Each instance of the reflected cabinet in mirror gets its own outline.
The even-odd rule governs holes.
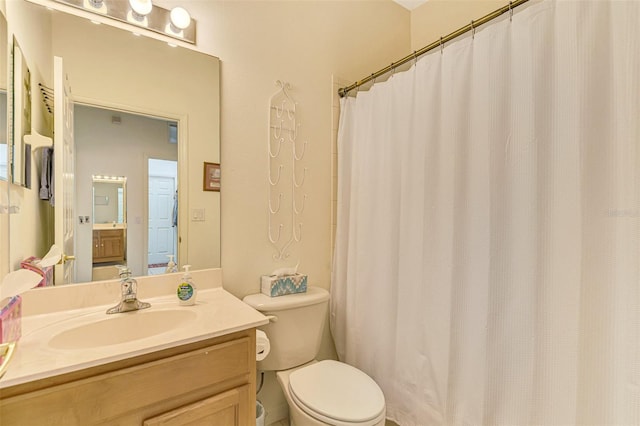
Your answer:
[[[64,209],[64,216],[74,218],[71,224],[65,224],[64,235],[73,235],[73,253],[64,253],[75,257],[73,268],[75,283],[114,277],[112,265],[126,263],[136,276],[163,271],[169,255],[175,255],[179,265],[189,263],[196,269],[220,267],[220,194],[201,190],[203,162],[219,162],[219,59],[107,25],[95,25],[87,19],[57,10],[52,11],[25,0],[13,0],[7,12],[8,27],[16,29],[16,39],[32,73],[31,84],[48,90],[57,88],[54,57],[62,58],[64,81],[70,87],[69,96],[74,125],[71,134],[71,150],[62,150],[62,142],[53,137],[53,155],[57,165],[58,157],[72,152],[76,169],[71,180],[76,201],[69,207],[56,195],[54,204],[37,199],[42,157],[40,150],[35,151],[30,164],[34,169],[33,189],[24,192],[23,212],[45,208],[55,212]],[[63,246],[53,236],[54,214],[45,214],[42,219],[40,235],[51,235],[49,243]],[[127,179],[120,187],[97,177],[117,176]],[[50,117],[37,118],[37,123],[52,123],[61,115],[56,107]],[[205,210],[204,220],[191,221],[189,212],[194,209]],[[31,96],[34,112],[44,110],[39,94]],[[52,137],[52,127],[36,125],[34,131]],[[39,44],[34,43],[34,33],[27,28],[41,28]],[[95,231],[115,231],[119,236],[99,235]],[[102,274],[95,269],[105,265],[111,267],[108,273]],[[21,252],[19,256],[44,255],[39,252]],[[11,256],[13,269],[17,267],[15,251]],[[57,91],[54,95],[57,102],[61,95]],[[19,23],[12,27],[12,19]],[[56,171],[53,178],[58,183]]]

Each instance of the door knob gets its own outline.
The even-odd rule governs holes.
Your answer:
[[[70,255],[62,254],[59,262],[57,263],[59,264],[63,264],[67,262],[75,260],[75,256],[74,255]]]

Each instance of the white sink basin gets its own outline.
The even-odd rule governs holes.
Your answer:
[[[184,309],[154,310],[142,310],[110,315],[104,314],[99,320],[75,326],[57,333],[49,340],[49,346],[58,349],[87,349],[120,344],[157,335],[183,327],[197,318],[197,313],[192,310]]]

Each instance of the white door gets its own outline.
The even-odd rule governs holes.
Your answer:
[[[54,192],[54,221],[55,230],[54,234],[55,244],[63,250],[63,261],[55,269],[55,285],[71,283],[75,281],[75,262],[73,262],[74,250],[75,201],[74,196],[75,162],[74,158],[73,117],[73,106],[68,78],[64,71],[63,59],[59,57],[54,57],[54,181],[55,185]]]
[[[175,201],[175,181],[173,177],[153,176],[149,176],[148,199],[149,204],[148,233],[148,265],[167,264],[169,254],[175,254],[175,243],[176,227],[173,226],[173,212]]]

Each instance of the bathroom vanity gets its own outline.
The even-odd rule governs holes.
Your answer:
[[[107,316],[102,305],[24,317],[23,334],[7,373],[0,381],[0,422],[3,426],[18,425],[181,425],[185,424],[246,425],[255,424],[256,367],[255,356],[255,327],[267,323],[267,319],[221,288],[199,290],[197,305],[190,307],[178,307],[174,295],[164,295],[145,299],[153,305],[149,309]],[[145,300],[144,289],[163,287],[162,283],[149,286],[139,280],[140,298]],[[168,274],[157,279],[166,281],[165,287],[170,288],[177,274]]]

